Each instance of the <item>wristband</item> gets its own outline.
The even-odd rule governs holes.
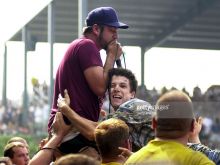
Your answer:
[[[44,147],[42,148],[36,152],[38,153],[40,151],[47,150],[51,150],[52,152],[52,156],[51,161],[55,161],[56,157],[55,159],[54,151],[56,151],[56,149],[54,148],[48,147]]]
[[[57,149],[49,147],[48,147],[44,147],[39,150],[50,150],[55,151]]]

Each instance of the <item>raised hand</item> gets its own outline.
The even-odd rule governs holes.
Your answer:
[[[63,137],[68,133],[71,127],[71,126],[65,124],[64,119],[63,121],[63,117],[61,113],[62,112],[57,112],[52,126],[53,130],[53,134],[62,138]]]
[[[69,97],[68,92],[65,88],[64,93],[64,99],[60,93],[57,101],[57,106],[59,111],[63,114],[68,116],[68,114],[71,110],[69,106],[70,102],[70,98]]]
[[[114,40],[110,42],[107,49],[107,54],[112,56],[112,58],[117,59],[119,59],[122,54],[122,49],[121,44],[116,40]]]

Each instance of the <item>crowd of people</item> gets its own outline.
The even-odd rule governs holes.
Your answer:
[[[220,95],[217,91],[219,90],[218,86],[211,87],[206,93],[202,94],[201,90],[196,86],[191,97],[185,89],[179,90],[173,88],[168,90],[164,87],[160,93],[155,89],[148,91],[145,86],[137,86],[138,83],[134,74],[130,70],[120,67],[119,60],[122,53],[122,48],[118,41],[118,28],[127,29],[129,26],[119,21],[116,11],[110,7],[101,7],[93,10],[89,13],[86,19],[86,26],[83,32],[83,37],[75,40],[71,43],[64,56],[58,68],[55,80],[53,103],[51,111],[49,116],[48,93],[48,88],[45,83],[41,85],[36,79],[32,79],[34,95],[29,110],[28,119],[32,125],[28,125],[25,131],[24,125],[20,125],[21,121],[22,109],[9,106],[0,108],[0,129],[2,134],[7,133],[16,134],[10,131],[20,131],[24,133],[35,133],[47,129],[42,125],[46,125],[45,121],[48,121],[47,136],[39,143],[39,149],[34,156],[30,159],[28,142],[24,139],[20,137],[14,137],[7,142],[4,149],[4,155],[0,159],[0,163],[7,165],[15,164],[18,165],[47,165],[51,164],[58,165],[97,165],[148,164],[209,165],[220,164],[220,152],[214,142],[219,142],[219,133],[220,129],[218,114],[218,99]],[[106,50],[106,59],[103,66],[99,51],[102,49]],[[113,68],[117,60],[118,68]],[[44,113],[39,117],[38,111]],[[214,120],[210,119],[215,116]],[[12,119],[16,116],[16,120]]]
[[[33,78],[32,79],[33,90],[30,94],[29,101],[29,105],[28,112],[24,112],[21,102],[12,100],[7,100],[7,107],[3,106],[0,102],[0,133],[2,134],[9,135],[20,134],[18,133],[27,134],[31,134],[35,133],[35,134],[39,135],[45,132],[46,131],[49,111],[49,106],[48,97],[49,99],[48,91],[48,87],[45,81],[41,85],[38,80],[39,79]],[[27,113],[25,120],[23,117],[24,113]],[[28,122],[28,121],[32,121],[33,122]]]
[[[46,132],[48,116],[49,115],[48,102],[39,102],[35,100],[38,103],[34,105],[36,106],[31,105],[29,109],[27,121],[34,121],[32,122],[27,122],[27,126],[22,126],[21,115],[22,117],[22,109],[21,105],[17,102],[10,100],[8,103],[7,109],[0,103],[0,133],[3,135],[15,135],[20,133],[23,134],[45,134]],[[194,87],[193,95],[189,95],[187,91],[186,92],[192,100],[196,114],[200,114],[203,118],[203,127],[200,134],[201,141],[205,144],[209,145],[212,148],[220,148],[220,114],[219,110],[218,105],[220,101],[220,86],[212,85],[206,92],[202,93],[199,87]],[[136,97],[143,100],[147,101],[153,105],[155,105],[156,100],[164,93],[169,90],[165,87],[161,90],[157,90],[155,89],[149,90],[144,86],[138,86],[137,91]],[[107,96],[104,102],[103,108],[108,114],[109,108],[109,101]],[[33,94],[32,98],[36,98],[39,100],[43,100],[39,95],[35,96]]]

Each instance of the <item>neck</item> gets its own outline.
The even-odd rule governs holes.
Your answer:
[[[175,142],[183,144],[185,147],[187,145],[188,139],[189,138],[186,138],[185,136],[183,137],[172,139],[162,138],[156,137],[155,140],[162,141],[175,141]]]
[[[119,107],[118,105],[118,107],[114,107],[113,110],[115,113]]]
[[[87,39],[89,39],[93,41],[98,49],[101,50],[101,46],[100,45],[97,41],[97,40],[93,34],[89,33],[88,34],[84,34],[84,37]]]

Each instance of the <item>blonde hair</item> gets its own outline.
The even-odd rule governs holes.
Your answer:
[[[121,152],[118,148],[118,147],[122,147],[129,138],[129,128],[125,122],[119,119],[116,119],[112,118],[102,122],[96,127],[94,135],[97,146],[102,157],[114,157],[120,154]]]
[[[14,154],[13,148],[16,147],[26,148],[26,147],[23,143],[19,142],[10,142],[12,143],[8,143],[4,148],[4,156],[6,157],[13,158]]]
[[[80,154],[70,154],[63,156],[54,163],[54,165],[100,165],[100,162],[99,162],[93,158],[86,155]]]

